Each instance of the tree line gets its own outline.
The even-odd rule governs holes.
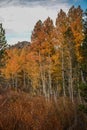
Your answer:
[[[1,58],[0,64],[2,64],[0,68],[1,85],[3,85],[6,87],[10,87],[28,92],[33,95],[44,95],[48,100],[52,97],[56,100],[57,98],[61,96],[70,98],[73,103],[75,98],[76,99],[81,103],[86,103],[87,99],[87,10],[83,11],[79,5],[76,9],[73,5],[69,10],[67,14],[61,9],[57,16],[55,25],[53,24],[53,20],[49,17],[43,22],[39,19],[34,27],[31,37],[31,43],[28,44],[30,45],[26,45],[22,48],[13,47],[4,47],[4,49],[2,49],[3,45],[6,45],[5,38],[6,37],[2,38],[5,34],[3,30],[2,25],[0,27],[0,56],[5,55],[3,58]],[[5,50],[3,54],[1,50]]]

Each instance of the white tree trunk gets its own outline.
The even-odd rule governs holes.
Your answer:
[[[64,70],[64,52],[62,47],[62,79],[63,91],[63,96],[66,97],[65,87],[65,83]]]
[[[72,59],[70,55],[69,58],[69,92],[71,101],[74,102],[73,95],[73,79],[72,66]]]

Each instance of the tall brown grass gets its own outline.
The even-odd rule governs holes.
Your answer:
[[[46,101],[46,99],[42,96],[33,97],[28,94],[21,92],[14,91],[10,90],[3,92],[0,94],[0,130],[72,130],[86,130],[83,128],[84,129],[80,129],[78,126],[78,122],[75,126],[75,108],[71,102],[67,98],[65,101],[65,105],[63,102],[63,98],[57,99],[59,100],[55,102],[54,100]]]

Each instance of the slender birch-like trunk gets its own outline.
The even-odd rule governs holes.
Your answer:
[[[63,47],[61,51],[62,51],[62,80],[63,90],[63,94],[65,98],[66,96],[65,87],[65,83],[64,70],[64,52]]]
[[[40,50],[39,52],[39,60],[40,72],[42,85],[43,95],[44,93],[45,97],[47,96],[46,89],[45,74],[45,70],[43,69],[42,68],[41,60],[40,59],[41,55],[40,54]]]
[[[82,83],[86,84],[85,80],[84,79],[82,69],[81,72],[81,77]]]
[[[71,101],[74,102],[73,95],[73,78],[72,65],[72,59],[70,55],[69,58],[69,92]]]
[[[15,84],[17,90],[18,84],[17,73],[15,79]]]
[[[26,86],[26,78],[25,71],[23,71],[23,79],[24,89]]]
[[[51,58],[49,54],[49,68],[48,72],[49,82],[48,86],[49,88],[49,98],[51,96],[52,92],[52,83],[51,70]]]
[[[12,86],[14,89],[14,83],[15,85],[13,73],[12,75]]]

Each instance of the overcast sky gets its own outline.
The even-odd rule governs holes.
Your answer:
[[[8,44],[14,44],[18,42],[19,41],[30,41],[30,39],[31,33],[33,29],[36,22],[40,19],[43,21],[49,16],[53,19],[54,23],[60,9],[62,9],[67,12],[69,8],[73,5],[77,6],[80,5],[84,9],[86,9],[87,5],[87,0],[0,0],[0,23],[3,23],[3,26],[6,31],[6,38],[8,42]]]

